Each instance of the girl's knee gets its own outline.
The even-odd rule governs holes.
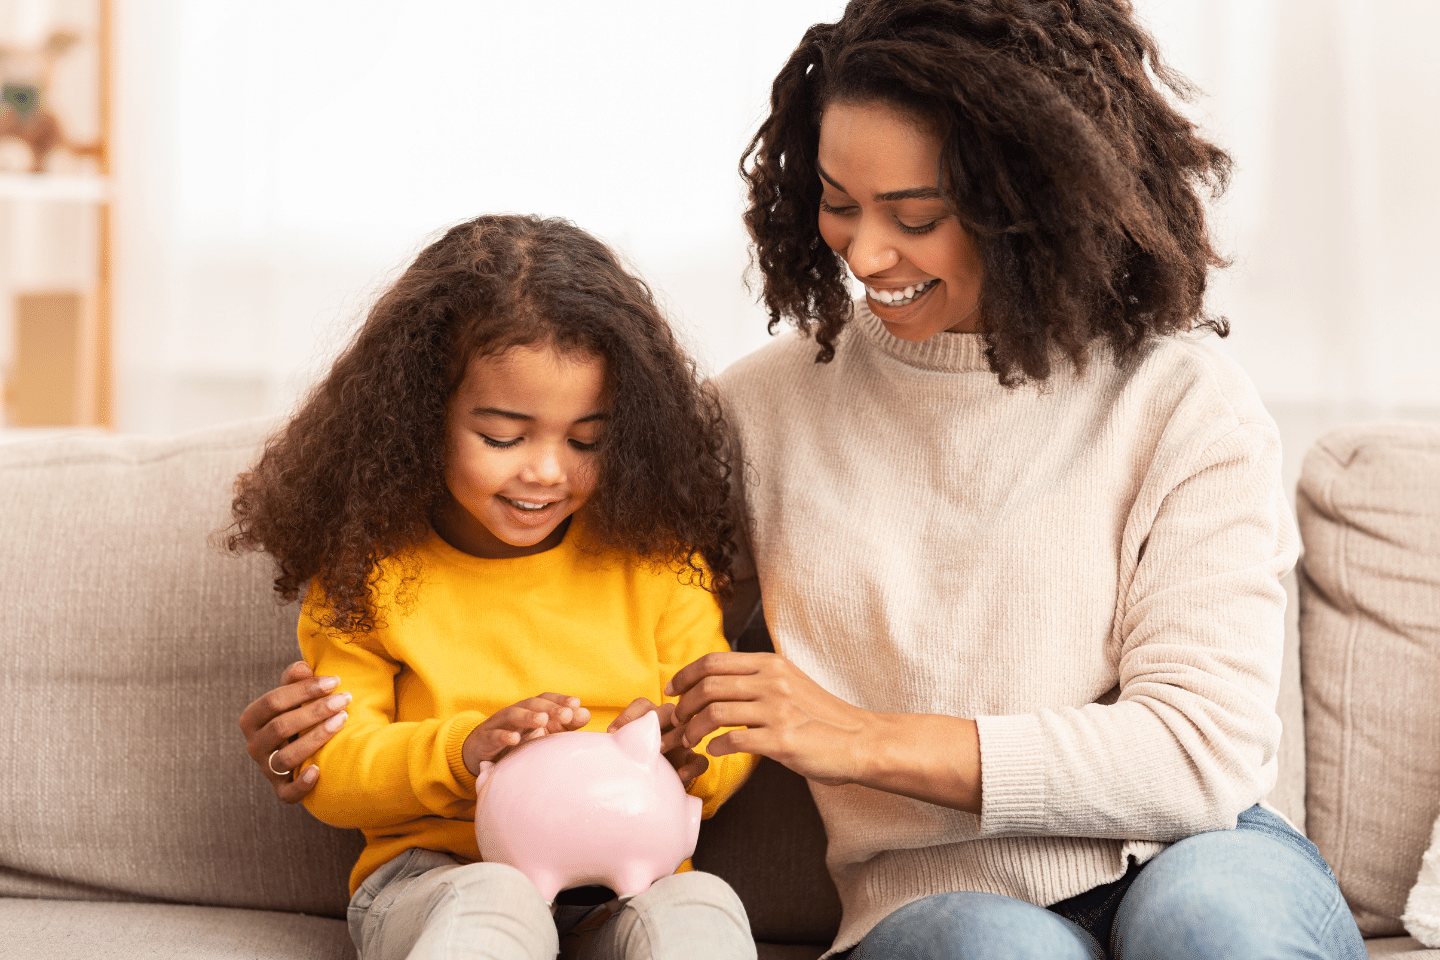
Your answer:
[[[646,891],[633,899],[632,903],[643,908],[643,904],[653,900],[662,900],[673,903],[679,902],[714,906],[718,908],[738,910],[743,915],[745,910],[738,896],[728,883],[716,875],[700,871],[687,871],[662,878]]]
[[[459,865],[445,873],[442,882],[457,889],[482,888],[519,895],[523,892],[543,901],[537,888],[524,874],[514,867],[507,864],[491,862],[477,862]]]
[[[718,960],[754,960],[756,950],[743,904],[732,888],[718,876],[698,871],[690,871],[663,878],[632,899],[608,925],[603,937],[608,943],[603,955],[648,960],[652,958],[714,958]]]
[[[448,870],[438,879],[440,886],[459,909],[481,908],[488,912],[504,911],[526,920],[551,922],[549,905],[532,882],[515,867],[499,863],[478,862],[459,866]]]

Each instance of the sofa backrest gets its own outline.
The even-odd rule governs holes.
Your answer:
[[[299,606],[275,603],[267,557],[228,555],[211,541],[228,522],[233,479],[254,461],[272,423],[256,421],[172,438],[96,436],[0,446],[0,580],[9,590],[0,618],[0,895],[100,900],[155,900],[345,916],[347,875],[360,849],[359,834],[323,826],[300,807],[280,804],[243,750],[237,715],[299,655],[294,632]],[[747,901],[757,937],[774,941],[828,943],[839,920],[839,902],[824,867],[824,832],[803,779],[768,761],[749,784],[704,826],[697,864],[726,876]],[[743,641],[754,648],[769,642],[759,616]]]
[[[1304,551],[1300,567],[1302,655],[1306,718],[1308,832],[1334,870],[1362,932],[1369,936],[1403,934],[1400,918],[1440,808],[1440,425],[1397,423],[1341,428],[1322,437],[1306,456],[1296,497]]]
[[[232,480],[253,461],[269,425],[251,423],[167,439],[98,436],[0,445],[0,580],[8,593],[0,607],[0,896],[46,896],[76,899],[160,900],[344,916],[347,874],[359,849],[358,834],[326,828],[302,809],[279,804],[243,749],[236,719],[245,704],[275,683],[283,666],[298,657],[295,633],[296,607],[274,603],[268,558],[231,556],[207,542],[227,522]]]

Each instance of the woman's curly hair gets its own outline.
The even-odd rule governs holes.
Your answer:
[[[352,342],[283,430],[269,439],[256,466],[237,479],[226,546],[233,551],[264,550],[277,562],[276,592],[292,601],[312,579],[323,589],[330,612],[326,627],[364,633],[378,624],[371,593],[382,558],[400,556],[429,536],[432,514],[445,498],[444,461],[447,399],[459,387],[471,359],[534,343],[605,359],[610,414],[598,442],[598,483],[585,509],[587,531],[603,549],[619,549],[654,562],[679,564],[723,598],[730,593],[734,539],[727,504],[729,469],[723,457],[724,427],[717,401],[706,391],[644,282],[629,274],[606,245],[565,220],[495,215],[457,225],[428,247],[376,303]],[[401,584],[416,582],[412,568]]]
[[[1208,268],[1225,265],[1208,238],[1200,187],[1218,195],[1228,183],[1230,160],[1167,101],[1162,85],[1183,99],[1193,94],[1185,80],[1162,63],[1153,39],[1137,24],[1127,0],[852,0],[837,23],[811,26],[773,84],[769,114],[740,161],[751,194],[746,216],[772,330],[786,317],[819,343],[818,363],[833,359],[835,339],[852,313],[842,258],[825,246],[817,227],[821,186],[816,167],[821,112],[829,102],[889,104],[936,130],[942,138],[939,183],[962,224],[972,233],[983,261],[981,325],[990,366],[1006,384],[1048,378],[1056,346],[1082,369],[1093,341],[1108,341],[1121,362],[1154,337],[1202,327],[1227,336],[1228,323],[1203,311]]]

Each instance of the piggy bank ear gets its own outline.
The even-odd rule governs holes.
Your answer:
[[[480,767],[475,786],[477,793],[481,790],[490,777],[495,767],[495,763],[491,761],[482,761]]]
[[[658,717],[654,711],[650,711],[623,727],[613,735],[617,745],[624,754],[642,765],[651,763],[660,755],[661,735]]]

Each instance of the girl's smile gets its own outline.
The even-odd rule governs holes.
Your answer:
[[[447,406],[447,443],[445,479],[449,495],[434,519],[440,537],[464,552],[487,558],[510,558],[538,553],[558,545],[566,534],[563,522],[584,504],[594,489],[596,445],[606,410],[606,368],[603,359],[585,354],[562,353],[546,343],[512,348],[497,355],[474,358]]]

